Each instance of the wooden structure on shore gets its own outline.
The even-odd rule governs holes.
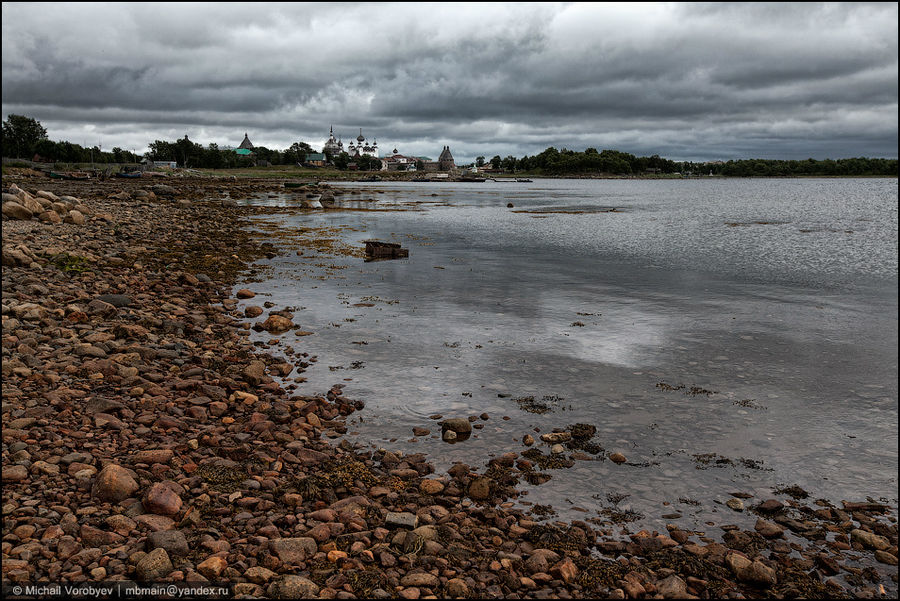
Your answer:
[[[366,240],[365,246],[366,261],[377,260],[382,260],[404,258],[408,258],[409,254],[408,249],[403,249],[399,243],[393,243],[374,240]]]

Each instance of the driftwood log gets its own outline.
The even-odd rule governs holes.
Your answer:
[[[399,243],[393,243],[370,240],[365,242],[365,251],[367,260],[407,258],[410,255],[408,249],[403,249]]]

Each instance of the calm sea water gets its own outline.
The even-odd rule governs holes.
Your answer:
[[[427,453],[440,474],[456,460],[481,467],[491,455],[522,450],[522,435],[583,422],[597,426],[596,443],[627,456],[628,464],[579,460],[572,469],[553,470],[551,482],[527,489],[524,501],[553,505],[561,517],[585,519],[612,508],[640,513],[642,526],[664,527],[664,514],[681,513],[684,522],[755,520],[721,505],[736,491],[771,499],[775,487],[799,485],[815,498],[861,500],[868,496],[897,503],[898,181],[885,179],[711,180],[536,180],[532,183],[414,183],[340,184],[359,193],[343,197],[345,207],[379,210],[309,212],[265,218],[290,231],[323,226],[335,228],[333,236],[357,248],[370,238],[400,242],[410,250],[409,259],[366,263],[360,258],[283,255],[266,263],[268,280],[251,285],[260,295],[249,302],[298,307],[294,321],[316,335],[284,341],[319,357],[298,392],[314,394],[344,382],[346,396],[367,401],[366,410],[350,418],[351,439],[367,445]],[[431,414],[463,417],[487,412],[490,417],[470,440],[452,445],[441,441]],[[514,399],[532,396],[552,409],[543,415],[523,411]],[[258,199],[254,203],[296,207],[294,193]],[[410,441],[415,426],[430,428],[434,434]]]

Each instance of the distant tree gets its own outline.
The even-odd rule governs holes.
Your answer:
[[[225,160],[216,143],[210,143],[207,148],[206,152],[203,153],[203,167],[208,168],[215,168],[213,169],[222,168],[225,164]]]
[[[2,122],[2,155],[7,156],[14,152],[17,159],[24,155],[29,158],[34,155],[36,145],[39,141],[47,138],[47,132],[37,120],[26,116],[10,114],[7,120]]]
[[[485,157],[483,156],[478,156],[476,159],[476,163],[475,163],[477,167],[483,167],[485,164]]]
[[[147,145],[149,149],[147,155],[152,160],[175,160],[175,149],[173,144],[169,142],[161,140],[156,140]]]
[[[381,169],[381,160],[377,158],[369,156],[363,155],[356,159],[355,162],[357,163],[359,170],[364,171],[375,171]]]
[[[336,156],[333,160],[335,167],[340,170],[346,170],[350,160],[349,154],[345,152],[341,152],[340,154]]]
[[[495,155],[490,161],[491,164],[493,169],[498,170],[501,168],[502,159],[499,155]]]
[[[416,163],[416,170],[419,171],[424,171],[425,169],[425,163],[421,159],[417,159],[415,165]]]
[[[285,152],[285,163],[304,163],[308,155],[315,153],[314,149],[305,142],[294,142]]]
[[[45,138],[37,142],[34,149],[34,153],[38,155],[46,162],[54,162],[60,157],[60,151],[59,144],[50,140]]]
[[[516,159],[513,155],[509,155],[501,161],[501,166],[505,171],[510,172],[514,172],[516,167]]]

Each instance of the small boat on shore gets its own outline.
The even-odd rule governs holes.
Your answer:
[[[532,180],[527,178],[516,178],[516,180],[514,181],[521,183],[532,183]]]
[[[83,172],[62,172],[50,171],[49,174],[50,177],[55,179],[76,180],[89,180],[91,176],[87,173]]]
[[[119,172],[115,174],[116,177],[133,179],[141,177],[141,172],[137,171],[131,172]]]

